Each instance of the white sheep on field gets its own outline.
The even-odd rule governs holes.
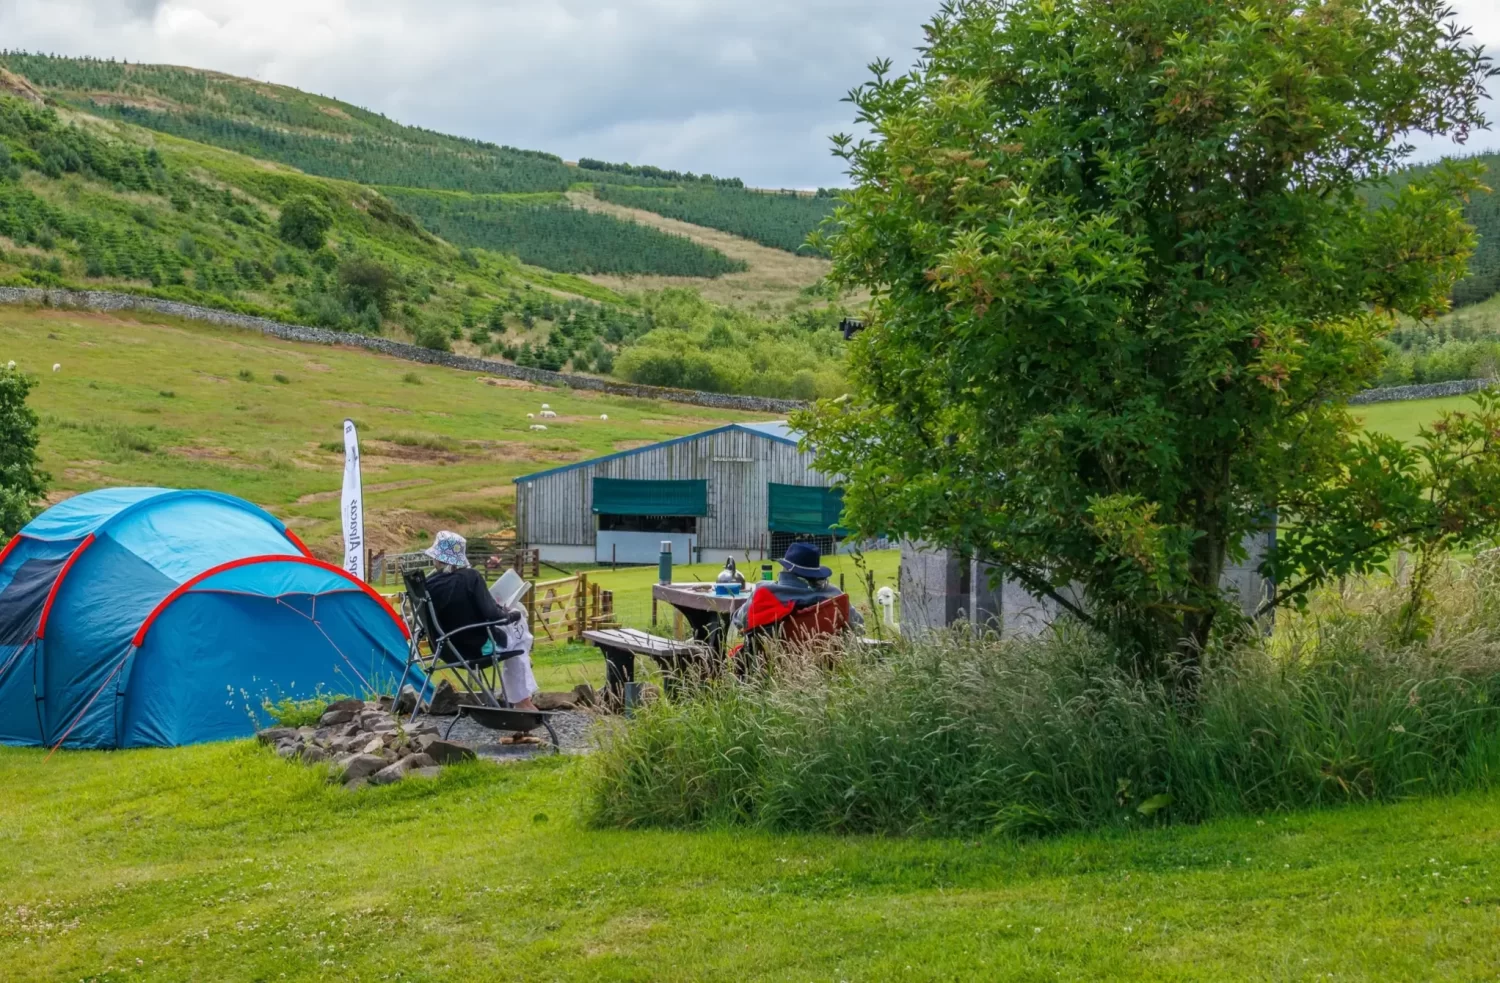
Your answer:
[[[608,421],[609,417],[608,414],[601,414],[600,419],[603,421]]]
[[[545,425],[539,424],[533,424],[528,428],[532,431],[545,431],[548,429]]]
[[[546,403],[541,404],[541,409],[545,411],[546,410],[550,410],[550,404]]]
[[[557,418],[557,413],[549,409],[541,411],[540,417],[544,419]]]
[[[60,371],[61,367],[60,363],[54,363],[52,370],[55,373]]]
[[[525,417],[529,420],[534,419],[535,415],[532,413],[527,413]]]
[[[7,369],[12,370],[16,368],[16,363],[14,360],[10,360],[7,365]]]

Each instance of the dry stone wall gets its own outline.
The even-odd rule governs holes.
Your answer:
[[[1467,394],[1492,385],[1497,380],[1491,379],[1466,379],[1434,383],[1371,389],[1357,394],[1349,399],[1350,404],[1359,404],[1436,398]]]
[[[781,415],[806,406],[799,401],[638,385],[520,366],[504,362],[437,351],[384,338],[283,323],[275,320],[169,300],[105,291],[40,288],[0,287],[0,303],[36,305],[104,311],[138,310],[252,330],[289,341],[357,347],[405,360],[526,381],[542,386],[591,390],[615,395]]]
[[[0,303],[37,305],[105,311],[140,310],[257,331],[285,340],[362,348],[406,360],[527,381],[543,386],[592,390],[615,395],[676,402],[719,408],[782,414],[807,407],[802,401],[674,389],[632,384],[520,366],[509,363],[442,352],[387,339],[308,326],[293,325],[265,318],[169,300],[107,291],[42,288],[0,287]],[[1471,379],[1418,385],[1371,389],[1353,396],[1348,402],[1356,404],[1436,398],[1469,393],[1493,384],[1493,379]]]

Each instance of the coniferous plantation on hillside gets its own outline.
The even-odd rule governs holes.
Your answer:
[[[310,174],[376,185],[392,185],[489,193],[563,191],[580,180],[579,171],[555,155],[470,140],[403,125],[353,105],[287,88],[193,69],[6,52],[0,55],[0,65],[22,76],[55,99],[77,108],[255,157],[291,165]],[[641,177],[620,175],[620,179],[643,184]],[[591,180],[609,180],[613,176],[601,172]]]
[[[514,196],[457,194],[385,188],[386,194],[433,232],[456,245],[486,248],[516,254],[522,261],[562,272],[590,274],[660,275],[711,277],[745,270],[747,265],[685,238],[632,222],[576,208],[554,195]]]
[[[688,186],[681,188],[661,189],[601,184],[596,190],[597,197],[612,203],[645,210],[683,221],[728,232],[773,248],[810,254],[826,254],[821,250],[807,245],[807,238],[832,213],[836,200],[825,192],[814,196],[789,192],[770,192]]]
[[[653,384],[782,396],[834,395],[840,390],[843,352],[835,325],[843,311],[799,300],[799,311],[746,313],[721,309],[688,292],[624,297],[577,277],[553,275],[505,254],[550,249],[548,263],[585,268],[609,263],[611,255],[703,275],[734,270],[738,264],[683,237],[562,205],[558,196],[508,198],[390,188],[391,198],[371,187],[306,175],[240,155],[74,111],[0,94],[0,284],[98,287],[135,292],[342,330],[398,336],[435,349],[457,348],[540,368],[598,373]],[[498,243],[505,249],[460,248],[427,232],[394,198],[489,204],[527,218],[547,209],[558,222],[517,226],[522,242]],[[472,216],[459,206],[447,230],[462,244],[482,236],[462,224]],[[598,221],[570,229],[566,222],[586,216]]]

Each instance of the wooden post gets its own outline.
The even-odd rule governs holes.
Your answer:
[[[653,595],[652,602],[652,617],[651,622],[654,629],[658,623],[658,600]]]
[[[673,617],[673,638],[680,641],[684,638],[683,621],[683,617],[680,611],[674,608]]]
[[[613,571],[617,570],[617,543],[611,543],[611,570]]]
[[[575,637],[581,640],[583,633],[587,628],[587,603],[589,586],[586,575],[580,573],[575,589],[575,607],[577,627]]]

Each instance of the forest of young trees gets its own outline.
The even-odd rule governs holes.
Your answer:
[[[688,290],[613,302],[568,298],[510,277],[516,263],[495,253],[542,249],[548,265],[585,267],[612,257],[635,257],[644,266],[702,276],[739,268],[720,254],[651,228],[568,207],[559,196],[505,197],[388,188],[390,199],[365,188],[266,169],[183,143],[154,148],[145,133],[62,122],[57,111],[0,95],[0,238],[0,283],[20,285],[95,285],[130,290],[341,330],[397,333],[432,348],[448,349],[464,341],[486,354],[541,368],[598,373],[661,385],[804,397],[836,391],[844,353],[834,311],[759,316],[711,305]],[[518,214],[517,239],[501,243],[490,238]],[[432,223],[452,245],[424,233],[407,210]],[[555,239],[536,238],[536,231],[551,228]]]
[[[293,166],[312,174],[374,185],[394,185],[490,193],[561,191],[582,180],[657,184],[656,178],[605,171],[584,173],[554,155],[441,134],[424,128],[403,125],[358,107],[291,89],[189,69],[5,51],[0,53],[0,65],[25,77],[50,96],[91,112],[181,137]]]
[[[1479,234],[1479,241],[1470,263],[1470,275],[1454,287],[1453,297],[1455,304],[1461,306],[1479,302],[1500,293],[1500,193],[1492,192],[1474,196],[1464,209],[1466,219],[1475,226]],[[1500,153],[1489,153],[1480,157],[1488,166],[1487,184],[1493,189],[1500,180]]]
[[[745,264],[687,238],[603,214],[579,209],[559,200],[516,199],[493,195],[468,195],[386,188],[385,192],[405,210],[418,217],[427,229],[456,245],[485,248],[516,255],[521,261],[561,272],[714,277],[746,269]]]
[[[221,158],[209,178],[204,159],[104,136],[101,129],[63,123],[55,110],[0,95],[0,233],[14,248],[0,249],[0,281],[18,285],[99,284],[335,328],[380,333],[389,319],[403,326],[419,343],[445,344],[458,319],[451,312],[465,296],[452,281],[451,267],[462,254],[441,244],[377,194],[345,186],[359,201],[341,200],[325,182],[292,174],[267,181],[264,170],[248,162],[238,170]],[[318,237],[289,234],[287,218],[300,204],[321,220]],[[282,222],[274,221],[272,209],[281,206]],[[338,242],[323,244],[330,231]]]
[[[1473,195],[1464,207],[1464,216],[1476,229],[1479,239],[1475,252],[1469,261],[1470,275],[1455,286],[1451,297],[1456,307],[1479,303],[1500,292],[1500,194],[1493,190]],[[1389,188],[1372,193],[1372,197],[1397,191],[1412,179],[1429,171],[1438,164],[1424,164],[1404,169],[1393,176]],[[1474,156],[1487,167],[1484,183],[1492,189],[1500,189],[1500,153],[1493,152]]]
[[[716,229],[749,239],[770,247],[803,254],[818,254],[806,242],[808,235],[831,214],[836,202],[832,197],[803,195],[790,192],[764,192],[727,188],[708,188],[696,187],[660,189],[605,184],[597,186],[596,193],[603,200],[630,207],[638,208],[694,224]]]
[[[603,172],[678,184],[682,183],[734,188],[743,188],[743,181],[738,178],[721,178],[707,173],[699,175],[693,173],[664,169],[648,165],[633,165],[626,163],[613,163],[582,156],[578,162],[579,167],[590,171]]]

